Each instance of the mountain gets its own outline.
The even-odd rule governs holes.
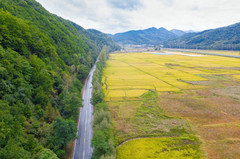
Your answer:
[[[199,31],[196,31],[192,30],[183,31],[186,33],[195,33]]]
[[[81,93],[83,83],[91,67],[94,63],[101,50],[114,50],[120,48],[108,36],[96,30],[86,30],[74,23],[52,14],[43,8],[40,4],[33,0],[1,0],[0,3],[0,158],[4,159],[19,158],[29,159],[36,158],[49,158],[56,159],[64,156],[67,144],[76,137],[76,121],[78,116],[79,108],[82,104]]]
[[[181,36],[187,33],[181,30],[173,29],[169,31],[171,32],[178,36]]]
[[[111,36],[115,42],[119,43],[120,44],[137,44],[137,45],[141,44],[145,44],[156,45],[166,40],[175,38],[178,36],[173,33],[169,31],[164,28],[160,28],[158,29],[154,27],[143,30],[134,30],[122,33],[119,33],[112,35]]]
[[[185,48],[194,49],[196,48],[201,49],[217,49],[232,50],[230,49],[239,50],[240,48],[240,23],[237,23],[232,25],[215,29],[206,30],[201,32],[195,33],[189,33],[182,36],[173,40],[169,40],[165,42],[164,43],[164,47],[183,48],[185,45]]]

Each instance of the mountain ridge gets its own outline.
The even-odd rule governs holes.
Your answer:
[[[143,45],[143,44],[156,46],[160,45],[165,47],[174,48],[204,49],[231,50],[240,50],[240,23],[237,23],[226,26],[213,29],[208,29],[200,32],[186,31],[179,30],[173,29],[169,31],[163,27],[158,29],[154,27],[142,30],[132,30],[125,32],[121,33],[117,33],[113,35],[108,35],[116,42],[122,45],[128,44]]]
[[[178,37],[175,34],[162,27],[158,29],[154,27],[153,27],[142,30],[132,30],[125,32],[121,33],[117,33],[113,35],[110,35],[110,37],[112,37],[115,42],[122,44],[147,44],[156,45],[162,42],[163,41]]]
[[[170,40],[163,42],[164,47],[168,47],[179,48],[179,47],[183,48],[183,47],[191,49],[213,49],[234,50],[239,50],[240,48],[240,23],[236,23],[230,25],[214,29],[210,29],[202,31],[203,32],[188,33],[183,35],[178,38],[171,40]]]
[[[186,32],[181,30],[176,29],[173,29],[169,31],[171,32],[177,35],[177,36],[181,36],[185,34],[186,34]]]

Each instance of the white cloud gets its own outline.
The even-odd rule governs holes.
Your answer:
[[[115,33],[135,29],[144,29],[150,27],[165,27],[166,29],[197,30],[199,31],[211,28],[215,28],[232,24],[240,21],[239,12],[240,14],[240,9],[239,0],[188,0],[60,0],[36,0],[39,2],[49,11],[62,17],[70,20],[86,28],[94,28],[107,33]]]

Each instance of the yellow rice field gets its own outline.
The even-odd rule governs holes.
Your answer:
[[[240,80],[240,75],[233,75],[233,77]]]
[[[107,66],[104,72],[104,76],[103,80],[105,84],[104,89],[105,87],[106,100],[121,100],[124,98],[132,98],[141,96],[145,92],[150,89],[154,89],[160,92],[178,92],[183,90],[200,89],[207,87],[202,85],[194,85],[188,82],[199,81],[207,81],[208,79],[204,78],[203,75],[212,74],[219,74],[232,75],[237,78],[239,77],[240,71],[231,68],[239,66],[239,59],[221,57],[213,56],[198,56],[194,57],[190,56],[174,55],[159,55],[147,53],[131,53],[129,54],[111,54],[110,58],[107,62]]]
[[[117,150],[117,159],[128,158],[182,158],[186,157],[186,153],[191,153],[188,158],[208,158],[212,159],[233,158],[240,158],[240,131],[239,126],[240,120],[240,97],[239,93],[240,87],[240,59],[234,58],[204,55],[200,56],[172,55],[159,55],[148,53],[118,53],[111,54],[104,72],[102,81],[106,100],[110,109],[111,115],[116,131],[116,136],[118,141],[125,141],[135,137],[147,132],[151,131],[155,132],[160,130],[168,132],[170,128],[176,125],[184,125],[185,121],[189,122],[194,132],[202,140],[201,149],[201,157],[197,156],[200,152],[196,152],[197,148],[184,147],[181,151],[171,151],[171,146],[164,145],[164,143],[170,143],[177,140],[171,137],[157,136],[161,138],[144,138],[136,140],[132,140],[120,146]],[[158,105],[163,111],[149,107],[150,111],[142,104],[143,94],[150,90],[156,90],[159,95]],[[149,125],[135,125],[136,118],[140,121],[149,121]],[[176,118],[157,118],[164,113]],[[148,114],[145,118],[137,113],[140,110]],[[183,145],[188,144],[189,140]],[[172,145],[180,145],[176,143]]]
[[[166,138],[147,138],[131,140],[121,146],[117,149],[117,154],[118,154],[116,159],[189,159],[198,158],[200,157],[198,152],[193,148],[189,145],[186,145],[182,143],[185,141],[180,138],[168,138],[164,137]]]

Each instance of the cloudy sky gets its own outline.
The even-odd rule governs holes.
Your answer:
[[[164,27],[169,30],[172,29],[191,30],[200,31],[207,29],[225,26],[235,23],[240,22],[240,0],[36,0],[40,3],[50,12],[72,21],[87,29],[90,28],[94,28],[106,33],[116,33],[131,30],[145,29],[151,27],[155,27],[157,28]]]

